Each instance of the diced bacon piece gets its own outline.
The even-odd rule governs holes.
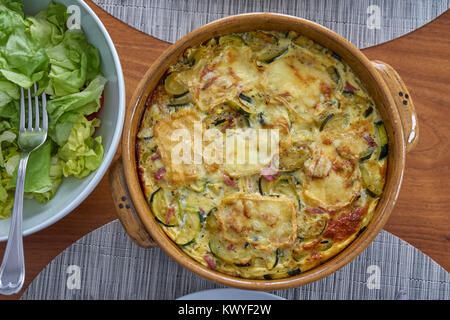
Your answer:
[[[169,224],[171,218],[175,213],[175,207],[171,207],[173,206],[169,207],[168,208],[166,219],[166,224]]]
[[[209,268],[214,269],[216,268],[216,264],[214,260],[210,255],[207,254],[203,256],[204,260],[205,260],[209,267]]]
[[[224,173],[223,175],[224,181],[225,184],[229,186],[233,186],[232,187],[236,186],[237,182],[229,177],[229,176]]]
[[[151,160],[153,161],[157,161],[155,160],[161,159],[161,155],[158,150],[151,156]]]
[[[276,180],[277,176],[279,172],[278,170],[272,167],[265,167],[260,170],[261,177],[262,176],[268,181],[272,181]]]
[[[305,208],[305,210],[307,213],[321,214],[325,213],[325,211],[319,208],[316,208],[309,207]]]
[[[366,141],[370,147],[376,147],[377,145],[377,143],[375,141],[369,134],[365,133],[364,132],[363,137]]]
[[[163,167],[161,167],[155,174],[154,176],[156,180],[158,180],[162,179],[166,172],[166,169]]]
[[[357,88],[353,86],[347,81],[345,85],[344,91],[345,90],[353,93],[358,90]]]

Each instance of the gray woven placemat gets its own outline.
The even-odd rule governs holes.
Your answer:
[[[143,249],[134,244],[125,233],[118,219],[90,233],[65,250],[48,265],[34,280],[23,295],[21,299],[174,299],[187,294],[207,289],[224,287],[200,277],[177,264],[159,248]],[[386,231],[382,231],[365,251],[351,263],[325,279],[294,289],[272,292],[287,299],[323,299],[450,299],[450,275],[441,267],[414,247]]]
[[[345,37],[359,48],[364,48],[390,40],[412,31],[432,20],[450,7],[450,0],[185,0],[92,0],[97,4],[115,17],[144,32],[155,37],[172,43],[189,32],[202,25],[229,15],[252,12],[273,12],[293,15],[314,21],[331,29]]]
[[[339,33],[360,48],[382,43],[412,31],[435,18],[450,7],[450,0],[433,1],[417,0],[351,0],[347,1],[331,0],[244,0],[240,1],[202,0],[187,1],[175,0],[92,0],[117,18],[146,33],[166,41],[173,42],[199,26],[222,17],[239,13],[269,11],[299,16],[319,23]],[[23,295],[21,299],[172,299],[200,290],[222,287],[197,276],[181,267],[172,260],[159,248],[143,249],[134,245],[124,232],[117,220],[85,236],[63,252],[55,259],[37,276]],[[445,270],[415,248],[391,234],[383,231],[370,246],[353,262],[334,274],[320,281],[295,289],[273,292],[278,295],[291,299],[450,299],[450,276]],[[377,21],[377,9],[380,14]]]

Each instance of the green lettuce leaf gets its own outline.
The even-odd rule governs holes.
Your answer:
[[[31,153],[28,161],[26,173],[24,192],[29,193],[35,192],[40,193],[49,191],[52,187],[52,183],[50,175],[51,160],[52,142],[48,139],[43,145],[36,150]],[[11,188],[16,186],[17,170],[17,165],[16,167],[10,184]]]
[[[13,30],[6,41],[5,45],[0,46],[0,72],[3,76],[3,77],[19,86],[26,88],[30,88],[33,83],[42,79],[45,75],[47,71],[49,63],[49,59],[44,49],[40,47],[39,43],[26,33],[24,28],[18,28]]]
[[[0,0],[0,41],[4,42],[15,29],[25,28],[24,15],[22,11],[22,4],[20,0],[12,1],[14,0]]]
[[[65,177],[72,175],[79,178],[82,178],[88,175],[99,167],[103,159],[104,150],[102,144],[101,145],[102,140],[100,136],[96,137],[92,137],[95,131],[95,127],[100,125],[100,119],[87,120],[84,116],[80,116],[77,122],[74,124],[67,141],[58,151],[58,155],[62,162],[62,171]]]
[[[13,100],[8,104],[4,106],[0,107],[0,132],[4,131],[5,129],[14,128],[18,131],[20,119],[20,104],[18,100]]]
[[[50,100],[47,105],[47,109],[50,121],[49,128],[49,134],[56,143],[61,146],[66,142],[72,129],[74,123],[79,119],[80,115],[89,115],[99,110],[101,106],[100,101],[106,80],[103,76],[98,76],[90,82],[88,86],[83,91]]]
[[[58,97],[79,92],[85,84],[97,76],[100,72],[100,55],[97,49],[87,42],[83,32],[75,30],[66,30],[63,41],[54,47],[47,49],[47,53],[50,58],[51,68],[49,75],[50,82],[46,92],[54,97]]]
[[[14,132],[10,131],[5,131],[0,134],[0,167],[5,167],[5,161],[3,156],[2,145],[3,142],[7,142],[11,143],[14,142],[17,136]]]
[[[47,202],[53,197],[64,177],[71,175],[81,178],[86,176],[99,167],[102,161],[104,152],[101,137],[92,137],[100,121],[96,119],[89,121],[85,117],[99,111],[101,97],[106,81],[100,73],[101,61],[99,51],[89,43],[81,30],[68,30],[66,24],[69,14],[65,6],[51,1],[48,7],[32,17],[24,17],[21,0],[0,0],[0,219],[8,217],[13,206],[15,185],[20,155],[17,140],[20,112],[20,87],[29,88],[34,82],[38,83],[38,94],[44,92],[48,95],[47,106],[49,121],[48,138],[44,145],[30,155],[25,182],[25,196],[34,198],[41,202]]]
[[[40,44],[44,49],[59,44],[63,40],[65,31],[67,30],[66,23],[69,16],[67,9],[64,5],[55,3],[52,1],[49,5],[49,7],[42,10],[35,16],[26,18],[26,22],[28,23],[29,32],[34,39],[38,40]]]
[[[14,202],[14,189],[10,188],[9,185],[11,178],[11,177],[6,174],[7,173],[3,171],[1,172],[0,173],[0,219],[4,219],[10,217]]]
[[[8,121],[0,121],[0,194],[0,220],[10,216],[14,200],[14,189],[9,185],[12,179],[12,175],[18,164],[19,154],[18,147],[16,142],[17,132],[16,128],[12,128]]]
[[[41,47],[46,48],[54,46],[60,43],[63,39],[64,35],[64,31],[63,31],[55,25],[49,22],[47,19],[44,18],[32,17],[27,18],[27,22],[29,22],[29,29],[31,36],[35,39],[40,43]]]
[[[57,27],[63,32],[67,30],[66,23],[70,15],[67,11],[67,8],[62,4],[56,3],[52,0],[47,8],[44,9],[35,16],[37,18],[44,18],[51,23]]]
[[[52,156],[50,164],[50,172],[49,170],[51,184],[50,188],[43,189],[29,193],[28,195],[33,197],[40,202],[44,203],[48,201],[53,198],[62,181],[63,177],[63,173],[61,163],[56,155]]]
[[[8,80],[4,77],[0,75],[0,109],[6,105],[8,105],[11,101],[20,99],[20,96],[19,87],[13,83]]]
[[[20,86],[28,89],[35,82],[40,81],[47,76],[49,64],[49,58],[44,48],[42,48],[37,40],[33,38],[27,30],[27,26],[22,11],[22,5],[20,1],[4,0],[0,0],[0,107],[5,105],[13,99],[17,99]]]

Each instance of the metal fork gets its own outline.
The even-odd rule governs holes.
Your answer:
[[[18,141],[18,145],[22,152],[18,168],[14,203],[8,240],[0,270],[0,294],[7,295],[15,294],[21,290],[24,281],[25,273],[22,232],[22,224],[23,202],[25,178],[27,164],[30,154],[44,143],[47,137],[48,119],[46,108],[46,96],[44,92],[42,95],[42,126],[40,126],[40,114],[39,99],[37,95],[37,84],[33,85],[35,95],[34,99],[35,109],[33,117],[33,108],[30,88],[28,88],[28,120],[27,127],[25,127],[25,120],[26,118],[24,88],[20,89],[21,93],[20,106],[20,124]],[[33,125],[33,119],[34,117],[34,128]]]

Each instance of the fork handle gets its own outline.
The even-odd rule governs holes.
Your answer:
[[[23,203],[26,169],[29,156],[29,153],[22,153],[19,164],[17,174],[17,180],[15,193],[15,197],[8,240],[0,270],[0,294],[7,295],[11,295],[20,291],[24,282],[25,273],[24,254],[23,248],[22,225]]]

